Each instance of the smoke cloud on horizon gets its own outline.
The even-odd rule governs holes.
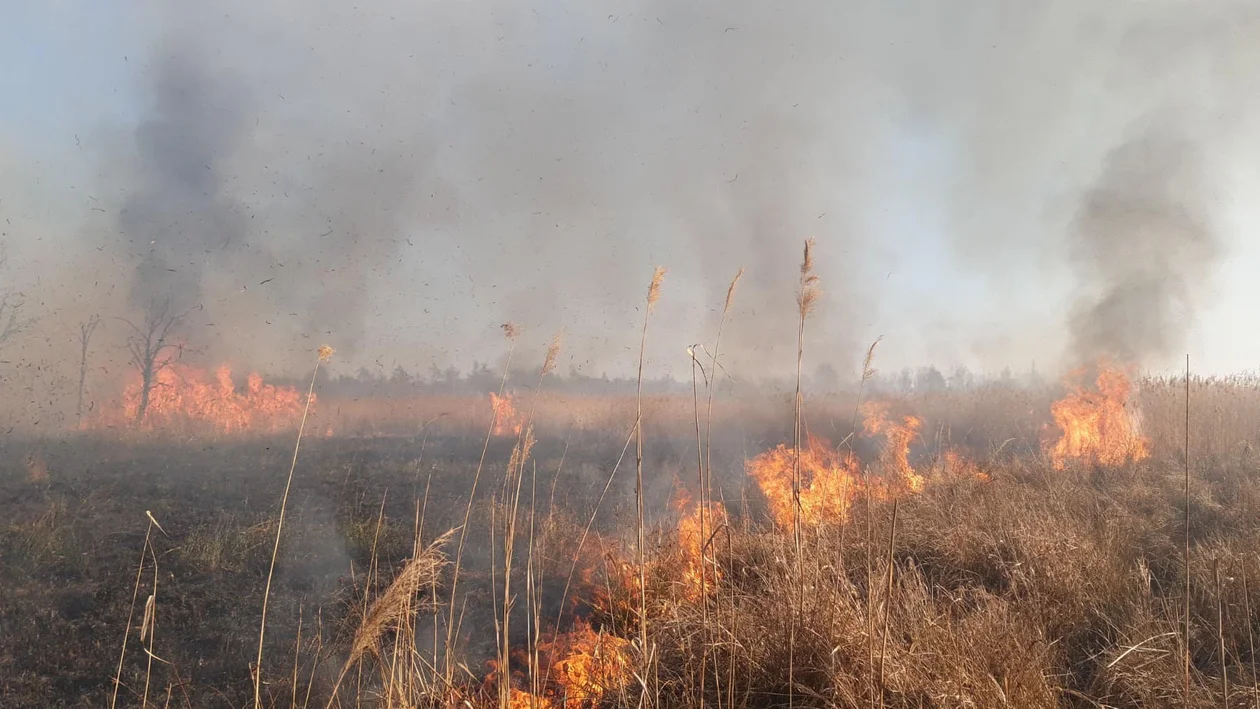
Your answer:
[[[807,363],[857,373],[866,344],[882,334],[881,367],[934,363],[994,370],[1048,358],[1067,364],[1104,354],[1158,368],[1191,344],[1201,314],[1220,304],[1215,274],[1242,242],[1229,193],[1239,190],[1235,156],[1256,145],[1254,82],[1260,78],[1259,12],[1246,3],[1059,3],[1036,10],[1002,3],[763,3],[385,3],[365,12],[340,3],[247,3],[233,0],[207,8],[144,4],[109,19],[128,28],[101,58],[74,55],[119,97],[96,115],[0,124],[0,177],[17,284],[31,294],[36,326],[6,359],[65,366],[62,342],[89,313],[135,318],[153,301],[191,309],[184,333],[199,356],[277,372],[299,372],[324,341],[337,347],[344,366],[425,368],[496,359],[504,348],[496,326],[509,319],[525,327],[531,347],[565,328],[563,371],[624,373],[637,356],[635,333],[653,266],[670,267],[648,346],[654,372],[687,372],[686,345],[712,339],[729,278],[746,267],[722,347],[735,377],[780,376],[795,366],[794,290],[802,240],[815,236],[823,299],[807,330]],[[51,31],[56,19],[31,10],[31,34]],[[120,368],[117,342],[101,341],[101,357]],[[74,70],[45,78],[63,92]]]

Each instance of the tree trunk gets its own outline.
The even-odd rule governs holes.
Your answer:
[[[140,401],[136,413],[136,419],[137,423],[143,423],[149,403],[151,390],[153,383],[153,365],[147,362],[142,375],[142,385]]]

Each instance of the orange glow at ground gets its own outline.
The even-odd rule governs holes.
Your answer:
[[[150,391],[148,407],[141,425],[154,428],[180,424],[203,426],[222,433],[236,433],[245,431],[272,432],[297,427],[303,411],[304,394],[296,389],[266,384],[259,374],[250,374],[243,389],[237,389],[230,369],[226,366],[218,367],[214,372],[176,362],[158,372]],[[133,379],[123,392],[122,413],[128,422],[135,422],[141,404],[142,386],[138,375],[133,375]]]
[[[890,473],[903,482],[910,492],[921,492],[925,483],[923,477],[916,472],[908,460],[910,444],[917,434],[922,422],[916,416],[906,415],[899,424],[891,420],[888,415],[888,404],[881,402],[870,402],[862,407],[865,433],[870,436],[881,435],[886,438],[881,459],[886,472]]]
[[[523,423],[519,414],[516,410],[513,398],[510,394],[506,394],[501,397],[493,392],[489,394],[494,416],[493,435],[501,437],[518,436],[521,432]]]
[[[684,490],[680,489],[675,498],[673,506],[681,515],[678,525],[678,538],[683,564],[682,575],[683,595],[688,601],[698,602],[708,593],[712,592],[715,583],[721,579],[720,569],[715,565],[712,544],[706,545],[716,529],[726,523],[726,509],[720,502],[710,501],[703,510],[703,520],[701,505]]]
[[[810,525],[847,519],[851,502],[862,486],[858,461],[852,455],[836,450],[825,438],[810,435],[801,451],[800,460],[801,489],[800,494],[801,520]],[[795,453],[792,446],[782,444],[746,462],[746,472],[756,480],[769,505],[771,516],[777,524],[784,528],[792,528],[793,518],[792,481]]]
[[[1092,390],[1080,384],[1072,384],[1068,395],[1051,406],[1051,414],[1062,435],[1048,450],[1055,469],[1063,469],[1071,462],[1087,465],[1114,467],[1145,459],[1149,455],[1148,442],[1140,433],[1129,403],[1133,388],[1128,372],[1123,368],[1102,361],[1097,367],[1098,373]],[[1077,371],[1072,377],[1078,379],[1084,376],[1084,371]]]

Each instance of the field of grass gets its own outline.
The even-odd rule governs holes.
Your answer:
[[[543,400],[536,410],[537,439],[492,436],[477,475],[490,414],[485,400],[410,402],[427,414],[361,411],[358,425],[392,435],[314,436],[302,442],[271,584],[259,695],[263,706],[638,706],[1137,707],[1179,705],[1184,701],[1187,656],[1192,706],[1255,706],[1260,573],[1260,393],[1249,380],[1192,382],[1189,595],[1185,596],[1184,382],[1145,380],[1135,397],[1151,457],[1119,466],[1051,465],[1043,446],[1054,435],[1048,407],[1058,392],[1000,388],[889,400],[889,410],[923,418],[906,459],[925,483],[915,492],[869,482],[847,492],[843,514],[780,525],[746,462],[792,437],[792,400],[718,402],[708,442],[705,402],[663,397],[643,405],[644,594],[639,593],[633,400]],[[259,621],[294,438],[168,437],[159,432],[131,437],[103,434],[5,442],[0,473],[0,692],[5,707],[253,706]],[[808,400],[801,416],[809,433],[854,444],[862,482],[892,475],[886,440],[853,429],[855,397]],[[708,493],[697,503],[700,471]]]

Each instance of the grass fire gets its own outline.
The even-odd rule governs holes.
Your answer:
[[[1248,2],[879,3],[868,0],[766,2],[272,3],[221,0],[211,3],[14,3],[5,17],[0,141],[0,709],[719,709],[1260,708],[1260,330],[1248,326],[1259,295],[1255,157],[1260,141],[1260,9]]]
[[[981,383],[943,391],[903,390],[880,382],[868,356],[862,391],[804,397],[800,444],[784,439],[792,409],[765,397],[685,394],[579,396],[545,388],[560,346],[554,341],[538,374],[504,372],[500,386],[478,398],[417,394],[353,402],[320,395],[318,416],[334,437],[303,428],[315,409],[319,368],[305,389],[173,361],[154,377],[143,419],[136,414],[142,383],[134,374],[122,381],[119,406],[91,417],[67,438],[12,440],[4,485],[12,520],[4,527],[7,696],[56,702],[55,681],[73,680],[76,694],[109,704],[347,705],[552,707],[726,705],[866,706],[1149,705],[1184,693],[1182,657],[1190,657],[1192,700],[1205,702],[1229,676],[1238,702],[1252,690],[1250,579],[1260,568],[1245,552],[1250,511],[1260,492],[1243,472],[1253,462],[1254,430],[1233,415],[1260,416],[1260,385],[1250,379],[1158,379],[1103,359],[1055,384]],[[1200,462],[1184,487],[1179,439],[1187,390],[1200,411],[1231,405],[1231,418],[1191,418]],[[669,474],[669,489],[633,484],[625,452],[637,436],[657,443],[643,447],[645,481]],[[91,627],[96,641],[63,653],[49,640]],[[251,659],[248,608],[270,606]],[[141,512],[109,491],[121,485],[147,490]],[[1186,508],[1197,517],[1186,556],[1180,544]],[[591,427],[586,410],[609,410],[607,428]],[[505,383],[528,381],[529,394],[504,394]],[[647,501],[642,518],[624,513],[638,498]],[[284,499],[279,510],[247,499]],[[285,440],[301,455],[286,463]]]

